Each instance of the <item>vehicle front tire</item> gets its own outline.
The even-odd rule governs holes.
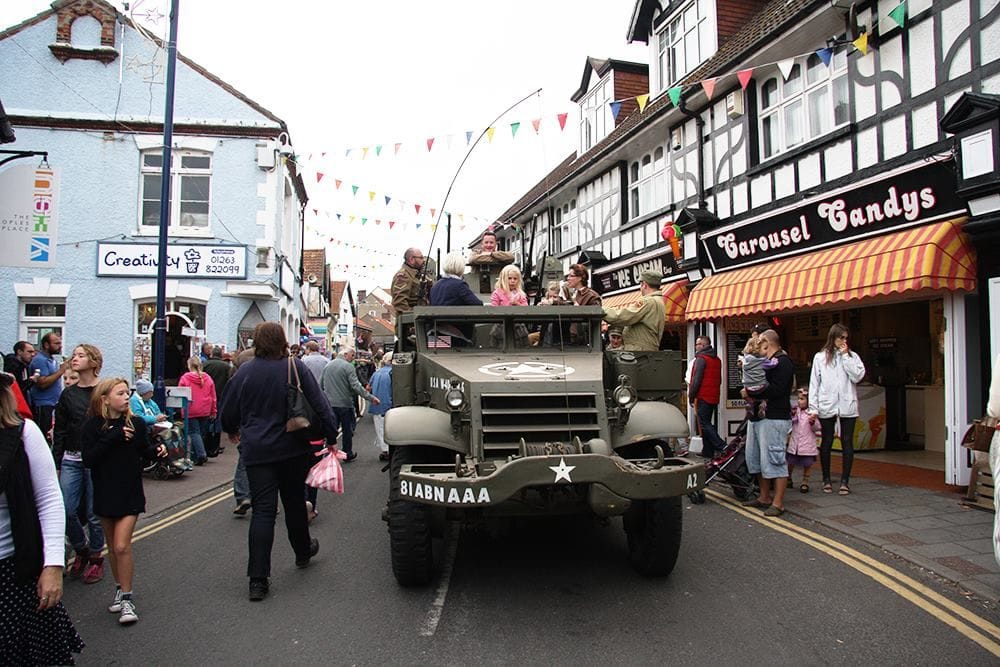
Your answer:
[[[635,501],[623,517],[623,523],[626,534],[631,562],[638,572],[646,576],[668,576],[673,569],[678,556],[682,532],[682,505],[680,497]]]
[[[432,532],[430,510],[429,506],[404,500],[400,496],[400,471],[403,465],[419,462],[418,448],[410,446],[395,447],[391,457],[390,476],[390,489],[388,505],[388,527],[390,538],[391,561],[394,576],[401,586],[425,586],[431,580],[433,564]]]

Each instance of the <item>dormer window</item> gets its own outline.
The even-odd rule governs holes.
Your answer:
[[[759,82],[759,109],[761,148],[761,159],[766,160],[819,137],[848,123],[850,119],[846,51],[842,50],[834,55],[829,67],[815,54],[797,59],[789,71],[788,77],[783,79],[780,72],[775,69],[774,74]]]
[[[610,76],[600,81],[587,95],[581,102],[580,139],[580,154],[584,153],[607,136],[614,126],[610,111],[611,93],[612,86]]]
[[[717,46],[714,5],[713,0],[693,0],[672,14],[655,29],[655,42],[657,50],[656,67],[656,82],[659,93],[676,84],[715,53]]]

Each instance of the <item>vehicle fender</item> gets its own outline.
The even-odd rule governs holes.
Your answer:
[[[428,445],[445,448],[464,453],[468,451],[468,444],[456,436],[452,430],[450,414],[424,406],[399,406],[391,409],[385,414],[384,437],[386,443],[393,446]]]
[[[615,449],[634,443],[657,439],[674,438],[685,438],[689,436],[689,430],[686,418],[680,410],[672,404],[656,401],[639,401],[631,411],[624,429],[616,427],[611,429],[612,437],[612,445]]]

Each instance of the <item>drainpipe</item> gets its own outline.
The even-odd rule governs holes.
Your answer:
[[[707,202],[705,198],[704,157],[704,145],[703,141],[704,127],[705,123],[700,113],[695,113],[689,110],[683,97],[682,97],[678,105],[678,109],[686,116],[695,120],[697,136],[697,153],[698,185],[697,189],[698,195],[698,207],[701,209],[707,209]]]

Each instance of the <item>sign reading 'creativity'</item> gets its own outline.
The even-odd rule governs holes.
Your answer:
[[[167,276],[173,278],[186,277],[195,278],[246,279],[247,255],[245,246],[187,245],[168,245],[167,252]],[[97,257],[97,276],[138,277],[157,276],[159,247],[155,244],[99,243]]]
[[[0,266],[47,268],[54,266],[58,212],[58,172],[46,164],[37,167],[26,164],[8,168],[0,172]]]

